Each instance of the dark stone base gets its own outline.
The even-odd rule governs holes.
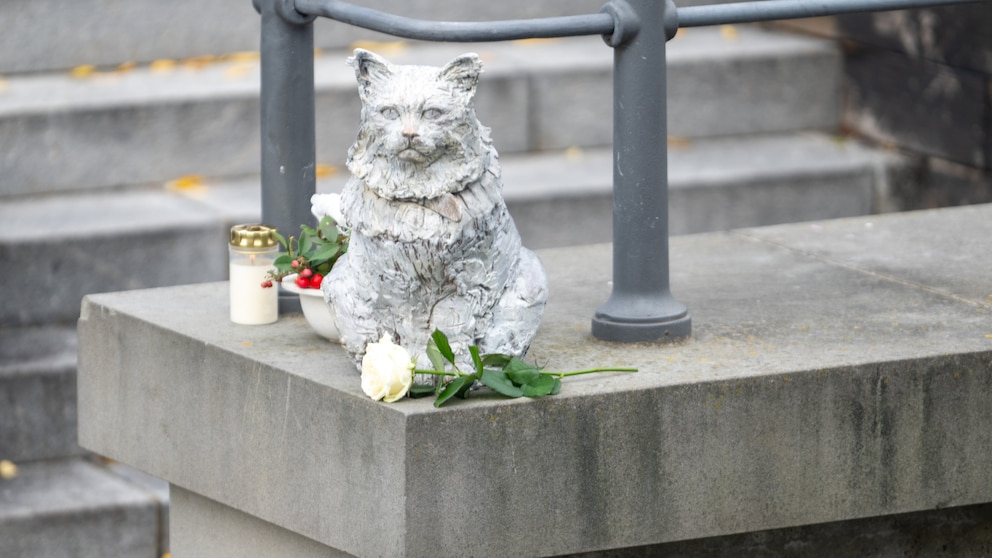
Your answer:
[[[733,557],[738,558],[828,558],[861,556],[880,557],[992,557],[992,504],[977,505],[798,527],[646,546],[628,549],[578,554],[573,558],[646,558],[659,556],[685,558]]]

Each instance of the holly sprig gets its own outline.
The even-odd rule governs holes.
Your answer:
[[[482,354],[478,346],[468,347],[474,370],[468,373],[459,369],[455,355],[445,334],[435,329],[425,351],[434,369],[414,369],[413,374],[427,374],[448,377],[434,385],[414,383],[409,392],[411,397],[437,396],[433,405],[438,408],[454,397],[467,398],[476,380],[501,395],[511,398],[528,397],[533,398],[559,394],[561,387],[561,381],[563,377],[602,372],[637,372],[636,368],[618,367],[594,368],[569,372],[549,371],[528,363],[517,357],[498,353]]]
[[[302,224],[299,238],[291,236],[287,239],[278,233],[274,234],[285,251],[276,258],[273,263],[275,269],[269,272],[268,280],[276,282],[293,273],[298,273],[298,281],[305,278],[308,284],[299,284],[303,288],[319,288],[321,279],[328,274],[335,263],[348,250],[349,236],[340,230],[335,220],[327,215],[320,220],[316,229]]]

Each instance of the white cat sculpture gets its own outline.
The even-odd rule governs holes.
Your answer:
[[[476,54],[464,54],[442,68],[395,65],[370,52],[358,48],[349,62],[355,69],[363,108],[358,138],[349,151],[348,167],[353,175],[341,194],[340,215],[351,232],[350,247],[323,283],[324,298],[333,304],[344,347],[359,363],[367,344],[387,335],[414,355],[422,354],[435,327],[446,333],[456,354],[466,354],[467,345],[477,344],[483,352],[524,355],[537,331],[547,299],[547,279],[539,259],[523,246],[502,198],[501,169],[488,130],[476,118],[473,101],[482,65]]]

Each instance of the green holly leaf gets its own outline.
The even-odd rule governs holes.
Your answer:
[[[321,246],[317,246],[313,253],[309,258],[311,261],[328,260],[336,256],[340,248],[339,244],[336,242],[327,242]]]
[[[303,231],[300,237],[298,251],[301,255],[307,256],[313,245],[313,236],[312,230],[307,227],[302,227]]]
[[[498,393],[513,398],[521,397],[524,394],[520,387],[516,386],[507,376],[502,370],[487,369],[483,371],[480,380],[482,383]]]
[[[318,231],[321,237],[327,241],[336,242],[339,236],[339,232],[335,221],[329,216],[323,217],[318,225]]]

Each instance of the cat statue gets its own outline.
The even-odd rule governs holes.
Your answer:
[[[461,55],[442,68],[391,64],[372,52],[357,48],[348,62],[355,70],[362,107],[359,132],[346,163],[352,175],[341,194],[338,213],[351,234],[348,252],[338,261],[321,286],[326,300],[333,306],[343,345],[359,364],[368,344],[387,336],[417,357],[422,366],[429,367],[424,351],[435,328],[444,331],[464,370],[472,371],[466,347],[477,344],[482,352],[523,356],[535,335],[547,302],[547,278],[536,254],[524,247],[503,199],[500,163],[488,129],[477,120],[473,102],[482,65],[476,54]]]

